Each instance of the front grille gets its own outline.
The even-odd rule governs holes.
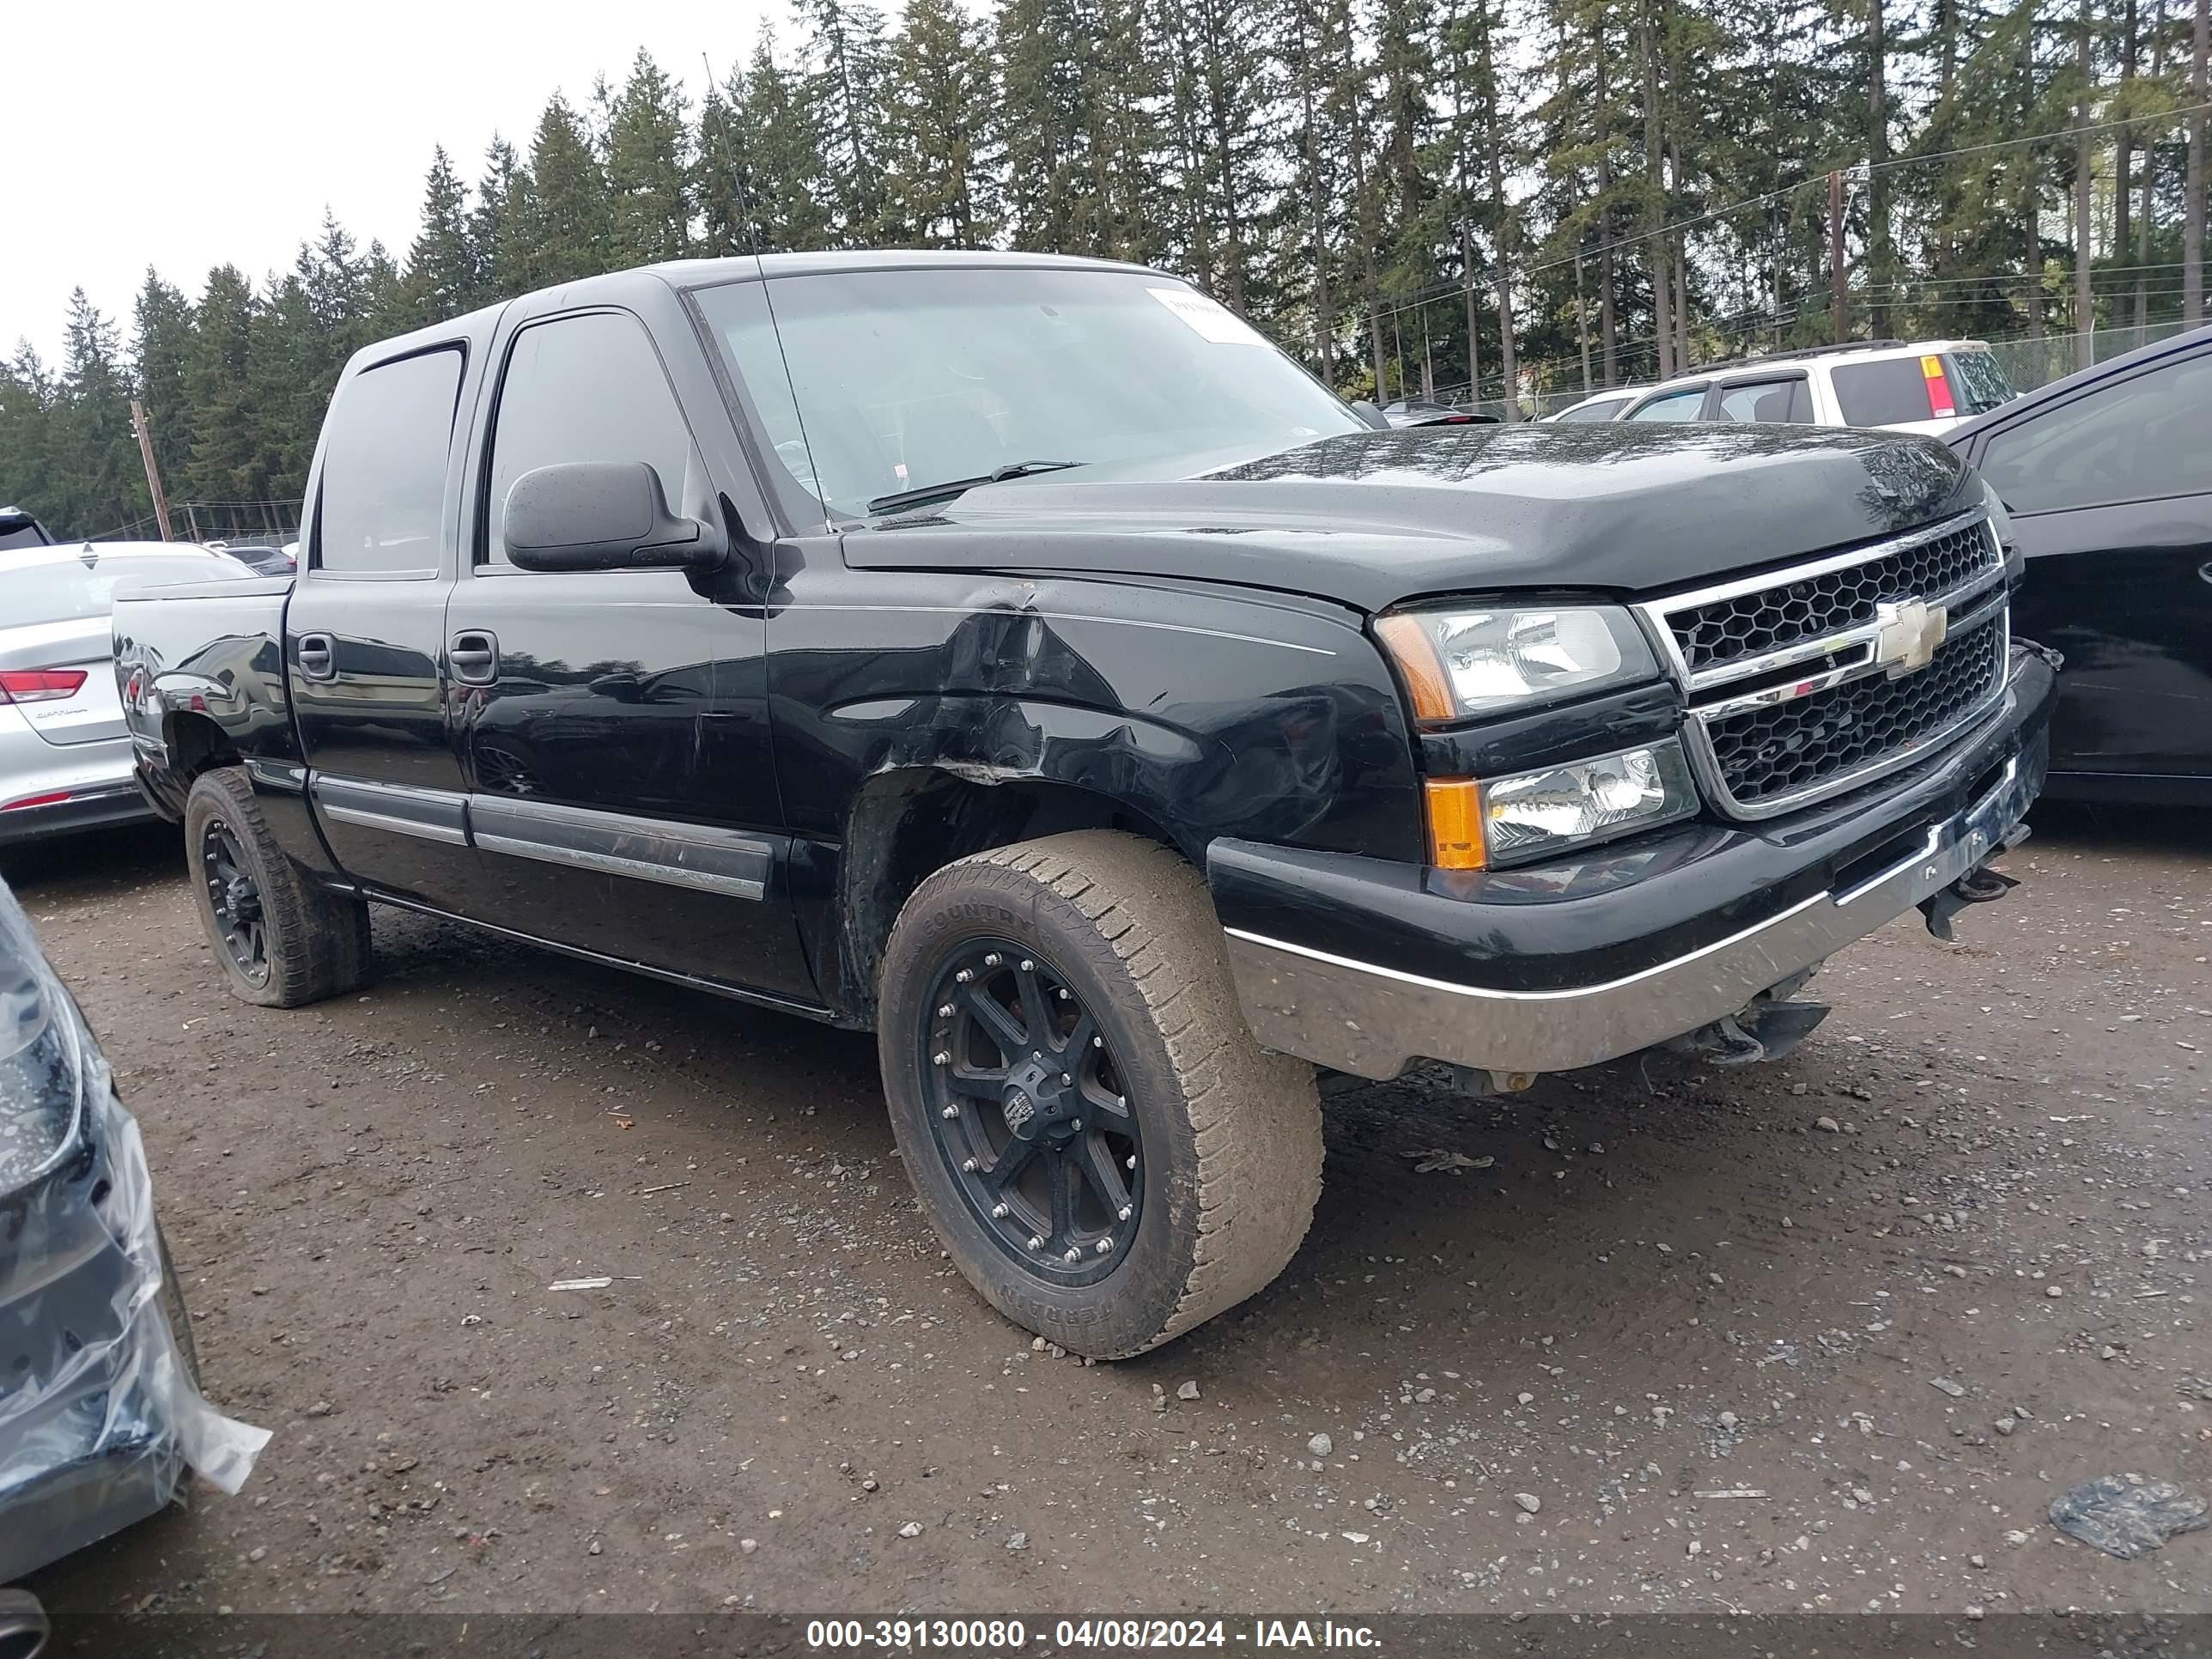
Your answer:
[[[2008,632],[2001,613],[1940,647],[1927,668],[1895,680],[1878,674],[1799,698],[1708,719],[1704,724],[1720,781],[1739,807],[1756,807],[1836,781],[1948,730],[1990,699],[2002,682]]]
[[[1667,620],[1690,672],[1695,674],[1870,623],[1882,601],[1917,598],[1936,599],[2001,567],[2002,556],[1985,518],[1974,520],[1881,557],[1668,612]]]

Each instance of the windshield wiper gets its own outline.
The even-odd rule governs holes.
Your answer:
[[[1003,465],[987,475],[959,479],[894,493],[871,500],[868,504],[870,513],[884,513],[952,496],[973,488],[1047,472],[1079,467],[1085,464],[1079,461],[1032,459]]]

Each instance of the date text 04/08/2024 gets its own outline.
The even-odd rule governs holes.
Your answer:
[[[1091,1619],[1030,1624],[1018,1620],[819,1620],[808,1622],[805,1637],[810,1650],[951,1650],[982,1653],[1015,1652],[1033,1645],[1065,1650],[1249,1647],[1265,1649],[1379,1650],[1379,1638],[1370,1626],[1328,1620],[1258,1619],[1241,1626],[1221,1620]]]

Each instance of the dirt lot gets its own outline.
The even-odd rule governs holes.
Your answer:
[[[1507,1107],[1466,1103],[1421,1080],[1359,1088],[1333,1101],[1326,1191],[1313,1233],[1277,1285],[1160,1354],[1110,1367],[1036,1352],[953,1276],[909,1198],[878,1097],[871,1042],[380,911],[380,977],[368,995],[290,1014],[247,1008],[223,993],[191,919],[172,837],[134,832],[13,860],[7,872],[105,1042],[143,1123],[214,1398],[276,1435],[243,1497],[199,1500],[46,1572],[36,1588],[62,1608],[214,1611],[708,1609],[1161,1612],[1302,1607],[1372,1611],[2212,1609],[2212,1532],[2124,1564],[2059,1535],[2044,1511],[2066,1484],[2127,1469],[2212,1491],[2212,834],[2176,816],[2141,830],[2054,814],[2011,866],[2028,884],[1942,945],[1902,923],[1851,950],[1810,988],[1838,1012],[1790,1062],[1724,1073],[1668,1058],[1545,1082]],[[1463,1153],[1480,1169],[1416,1173],[1429,1149]],[[556,1293],[554,1280],[599,1273],[611,1288]]]

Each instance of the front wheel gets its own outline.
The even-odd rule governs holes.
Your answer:
[[[963,1273],[987,1299],[1014,1322],[1081,1355],[1125,1358],[1166,1341],[1258,1291],[1283,1269],[1304,1235],[1319,1192],[1322,1154],[1319,1103],[1310,1066],[1260,1050],[1239,1011],[1205,884],[1175,852],[1125,834],[1085,830],[1040,839],[964,859],[928,877],[902,909],[885,953],[878,1020],[879,1052],[896,1139],[924,1209]]]

